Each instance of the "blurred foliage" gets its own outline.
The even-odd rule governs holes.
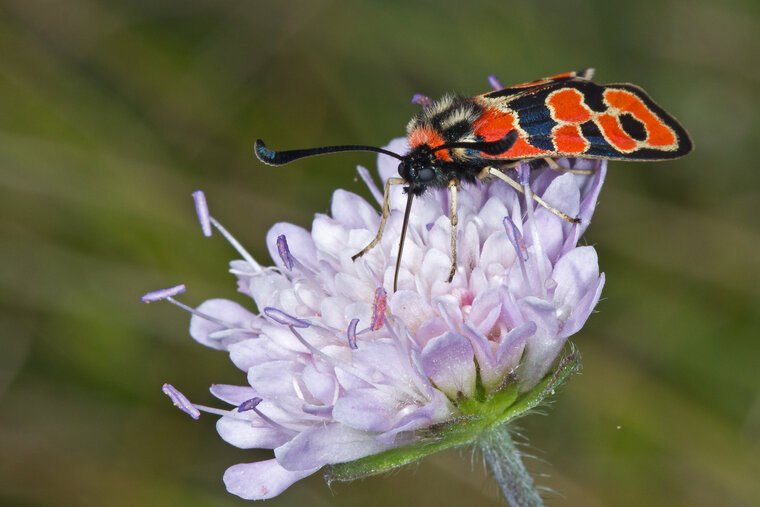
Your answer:
[[[594,65],[599,82],[632,81],[642,86],[688,127],[698,147],[690,157],[670,163],[613,164],[587,242],[596,246],[608,281],[598,312],[574,340],[584,355],[584,373],[572,380],[545,417],[531,416],[522,422],[529,452],[540,458],[528,462],[552,505],[760,505],[760,230],[757,216],[760,174],[751,155],[759,137],[758,4],[751,0],[721,2],[678,0],[540,2],[366,1],[213,1],[3,0],[0,4],[0,246],[0,504],[46,506],[113,505],[245,505],[225,491],[220,477],[229,464],[259,460],[267,453],[234,449],[216,437],[213,416],[194,422],[170,406],[159,387],[169,380],[198,402],[212,404],[208,384],[245,382],[223,354],[202,348],[186,335],[188,316],[168,305],[138,303],[142,292],[183,282],[191,289],[182,299],[193,306],[210,297],[238,297],[226,263],[237,255],[221,240],[201,237],[189,193],[204,188],[213,212],[259,259],[267,259],[263,235],[276,220],[308,225],[314,213],[328,210],[331,191],[340,186],[367,195],[355,178],[355,164],[375,165],[372,154],[349,154],[303,161],[283,169],[266,168],[252,158],[252,142],[260,136],[279,149],[346,143],[382,144],[400,134],[416,107],[408,102],[412,94],[477,93],[487,90],[486,75],[497,74],[506,85]],[[504,505],[478,459],[464,452],[439,455],[392,476],[327,488],[318,475],[295,485],[271,505],[318,505]]]

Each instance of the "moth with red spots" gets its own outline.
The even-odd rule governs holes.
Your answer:
[[[456,192],[461,182],[486,181],[493,178],[503,179],[522,193],[522,186],[506,175],[505,171],[516,166],[520,160],[545,160],[552,169],[562,170],[553,159],[560,158],[597,158],[634,161],[652,161],[673,159],[686,155],[694,148],[688,134],[676,119],[655,103],[641,88],[628,83],[599,85],[590,81],[593,69],[562,74],[532,82],[499,89],[472,97],[446,96],[435,102],[418,94],[413,100],[424,107],[407,125],[408,141],[411,151],[403,156],[378,147],[358,145],[346,145],[277,152],[268,149],[260,139],[256,141],[255,152],[260,161],[270,165],[282,165],[304,157],[344,151],[373,151],[399,158],[398,177],[386,181],[381,221],[377,235],[369,245],[352,258],[358,258],[373,248],[381,238],[390,211],[389,188],[393,185],[405,185],[407,200],[394,279],[395,292],[406,230],[414,196],[423,195],[429,188],[450,189],[450,205],[452,263],[448,281],[452,279],[456,270]],[[564,219],[573,222],[578,221],[533,195],[537,202]]]

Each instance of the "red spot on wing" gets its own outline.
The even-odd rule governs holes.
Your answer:
[[[606,140],[615,148],[623,152],[627,152],[635,149],[637,145],[636,141],[627,134],[619,124],[616,116],[611,114],[600,114],[597,118],[597,122],[602,130]]]
[[[494,108],[486,108],[481,116],[474,124],[474,131],[476,135],[480,136],[486,141],[497,141],[503,138],[506,134],[515,129],[515,120],[512,114],[498,110]],[[518,130],[520,137],[514,145],[507,151],[501,154],[492,155],[481,153],[482,157],[501,158],[518,158],[541,155],[546,152],[531,145],[523,138],[523,134]]]
[[[566,124],[560,126],[553,131],[553,141],[557,152],[568,154],[578,154],[583,153],[589,148],[589,142],[583,136],[578,126],[571,124]]]
[[[494,108],[486,108],[479,118],[473,125],[475,134],[482,137],[486,141],[496,141],[502,139],[507,133],[513,129],[515,123],[514,118],[511,114],[502,112]]]
[[[526,140],[520,137],[511,149],[498,156],[502,158],[522,158],[535,156],[539,157],[546,153],[546,151],[529,144]]]
[[[579,124],[588,121],[591,117],[591,110],[583,103],[584,98],[581,92],[573,88],[564,88],[550,94],[547,98],[547,104],[550,108],[552,112],[552,116],[556,121]]]
[[[604,91],[604,98],[609,105],[623,112],[628,112],[644,124],[647,135],[646,141],[648,145],[655,147],[670,146],[676,143],[676,139],[672,130],[666,125],[653,113],[649,109],[642,100],[630,91],[615,89],[609,89]]]

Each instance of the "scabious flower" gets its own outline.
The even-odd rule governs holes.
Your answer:
[[[296,481],[325,467],[327,480],[345,480],[383,471],[449,446],[471,443],[534,406],[578,364],[574,356],[560,357],[567,338],[581,329],[599,299],[604,281],[593,246],[576,246],[593,213],[606,171],[606,161],[558,160],[558,164],[577,173],[517,167],[523,186],[565,213],[581,218],[581,224],[568,223],[498,180],[488,184],[464,185],[458,195],[458,266],[452,282],[446,281],[450,265],[450,226],[448,192],[432,190],[414,202],[396,293],[391,291],[405,197],[397,186],[390,193],[392,214],[379,244],[356,262],[351,257],[374,238],[380,218],[375,207],[359,196],[341,189],[334,192],[330,216],[317,214],[310,231],[285,222],[274,225],[265,238],[275,267],[262,267],[208,214],[201,192],[196,195],[200,220],[209,236],[212,224],[236,246],[244,259],[230,262],[240,292],[252,298],[250,309],[225,299],[210,299],[193,310],[189,332],[200,344],[228,352],[233,363],[247,375],[245,386],[213,385],[210,392],[233,408],[223,411],[193,405],[170,385],[163,387],[177,406],[197,416],[197,408],[222,415],[216,426],[221,437],[236,447],[274,449],[273,459],[231,466],[223,476],[229,491],[246,499],[273,498]],[[379,154],[380,180],[396,175],[398,160]],[[379,204],[383,196],[364,168],[358,170]],[[386,149],[399,153],[409,151],[405,139],[393,140]],[[146,300],[171,299],[174,293],[146,294]]]

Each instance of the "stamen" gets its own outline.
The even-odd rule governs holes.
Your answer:
[[[222,339],[230,335],[242,332],[250,332],[250,329],[241,328],[237,326],[202,312],[176,300],[172,296],[186,292],[186,286],[182,284],[175,287],[153,291],[146,294],[141,297],[141,301],[148,303],[156,301],[164,300],[198,317],[218,325],[225,329],[215,331],[209,334],[209,338],[216,339]]]
[[[223,417],[231,417],[240,420],[244,420],[251,421],[245,415],[241,415],[234,411],[220,409],[197,404],[192,405],[202,412],[217,415]]]
[[[489,85],[491,86],[494,91],[500,90],[504,88],[503,84],[500,81],[495,75],[489,75],[488,78]]]
[[[277,323],[297,328],[307,328],[311,326],[310,322],[296,318],[274,307],[266,307],[263,311],[265,315],[266,315]]]
[[[418,351],[420,349],[419,345],[411,334],[402,326],[402,331],[405,339],[399,336],[398,330],[394,328],[394,324],[393,319],[389,319],[386,325],[386,329],[389,333],[394,343],[399,348],[401,353],[405,354],[411,360],[403,363],[409,372],[412,380],[412,385],[397,385],[397,388],[408,394],[411,398],[418,398],[420,395],[429,399],[430,387],[421,364],[419,354],[411,351],[409,346]]]
[[[367,372],[355,367],[349,363],[345,363],[326,354],[312,345],[298,332],[294,326],[290,325],[288,327],[293,334],[314,356],[318,356],[328,364],[332,365],[335,369],[340,369],[362,380],[371,384],[377,384]],[[395,389],[388,386],[386,386],[390,389]],[[378,386],[379,390],[383,386]]]
[[[375,383],[363,371],[354,367],[350,364],[345,363],[326,354],[309,343],[297,330],[297,328],[305,328],[313,326],[308,321],[300,320],[280,310],[272,307],[268,307],[263,310],[265,314],[276,322],[287,326],[300,343],[309,350],[311,354],[320,358],[335,368],[339,368],[371,384]],[[314,329],[320,330],[320,327],[314,325]]]
[[[255,397],[245,401],[238,406],[238,412],[243,412],[255,409],[260,402],[262,401],[262,397]]]
[[[202,230],[204,236],[209,238],[212,234],[212,230],[209,212],[204,192],[201,190],[196,190],[192,195],[195,203],[196,211]]]
[[[200,417],[200,411],[179,391],[170,384],[166,383],[162,387],[162,391],[170,398],[174,406],[189,415],[196,420]]]
[[[242,402],[238,408],[238,412],[245,412],[252,409],[261,419],[263,421],[274,428],[291,433],[294,431],[277,422],[257,408],[262,399],[258,397]]]
[[[164,298],[169,302],[187,311],[192,314],[209,321],[219,325],[225,328],[233,328],[236,327],[219,319],[199,311],[180,302],[171,297]]]
[[[211,216],[209,216],[209,221],[250,265],[257,271],[262,271],[261,267],[236,239],[215,219]]]
[[[272,307],[265,307],[263,313],[279,324],[286,325],[303,346],[307,348],[312,354],[319,357],[332,366],[337,368],[341,368],[363,380],[367,380],[362,372],[352,367],[351,365],[343,363],[339,360],[329,356],[309,343],[297,330],[297,328],[306,328],[311,327],[311,323],[307,321],[295,318],[280,310]],[[319,326],[314,329],[320,330]]]
[[[381,328],[384,322],[387,300],[387,293],[381,286],[376,290],[373,305],[373,311],[369,328],[370,330],[374,331]]]
[[[141,297],[141,301],[148,303],[156,301],[165,300],[185,310],[194,315],[229,329],[235,328],[236,327],[221,320],[199,311],[174,299],[172,296],[186,292],[186,286],[182,284],[171,288],[161,289],[150,292]]]
[[[292,325],[288,325],[289,329],[298,340],[313,354],[321,358],[334,367],[342,367],[348,371],[355,374],[354,370],[347,365],[343,364],[338,360],[329,356],[309,343],[296,329],[296,327]]]
[[[156,290],[145,294],[141,297],[141,301],[147,303],[158,301],[169,298],[172,296],[180,294],[186,292],[186,287],[183,283],[174,287]]]
[[[507,236],[515,249],[518,256],[522,261],[528,261],[528,256],[527,249],[525,245],[520,231],[509,216],[504,216],[503,223]]]
[[[518,167],[518,171],[525,193],[528,222],[530,224],[534,250],[534,258],[536,262],[536,268],[539,276],[539,280],[547,280],[544,263],[544,256],[542,248],[537,225],[535,221],[535,216],[533,205],[533,193],[530,184],[530,168],[528,163],[521,162]],[[546,287],[540,283],[541,296],[546,299]]]
[[[287,242],[285,235],[279,235],[276,241],[276,244],[279,255],[288,270],[292,270],[294,265],[294,260],[289,250]]]
[[[434,101],[428,97],[422,94],[415,94],[413,97],[411,102],[417,104],[421,105],[424,109],[434,106]]]
[[[213,340],[221,340],[229,337],[236,336],[243,334],[248,334],[254,336],[258,335],[259,330],[254,322],[248,322],[249,327],[239,327],[224,329],[216,331],[210,332],[208,337]]]
[[[354,350],[358,349],[357,341],[356,328],[359,322],[359,318],[355,318],[350,321],[347,331],[347,335],[348,341],[350,348]]]
[[[528,253],[522,237],[521,233],[509,216],[505,216],[503,221],[508,238],[515,248],[520,262],[520,267],[523,279],[523,280],[531,292],[533,291],[531,282],[526,269],[525,262],[528,261]],[[510,234],[510,229],[512,230],[512,234]]]

